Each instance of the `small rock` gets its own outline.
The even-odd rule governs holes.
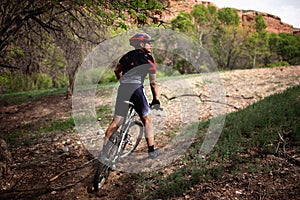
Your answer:
[[[69,147],[63,147],[63,151],[65,152],[69,152]]]
[[[66,144],[66,145],[70,145],[71,143],[71,139],[67,139]]]

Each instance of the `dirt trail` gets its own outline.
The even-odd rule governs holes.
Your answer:
[[[91,181],[91,176],[93,169],[93,162],[83,166],[87,161],[92,159],[91,155],[85,150],[78,136],[74,130],[70,130],[63,132],[56,131],[49,133],[42,133],[37,142],[29,143],[28,146],[11,146],[13,161],[10,174],[0,181],[0,197],[11,197],[15,195],[19,198],[24,199],[35,197],[39,199],[126,199],[130,198],[124,195],[136,190],[133,186],[132,180],[130,175],[117,172],[114,175],[102,191],[98,194],[88,193],[87,188]],[[226,101],[226,112],[230,112],[239,110],[270,95],[281,92],[292,86],[300,84],[300,66],[294,66],[290,67],[280,67],[269,69],[236,70],[219,74],[221,82],[218,83],[225,89],[224,97]],[[72,112],[72,103],[70,99],[67,101],[63,95],[56,95],[47,97],[42,99],[11,106],[0,106],[0,128],[2,137],[8,136],[21,126],[30,125],[30,127],[46,125],[55,119],[63,119],[71,116]],[[202,76],[189,78],[184,80],[190,85],[195,95],[200,95],[196,99],[201,103],[199,120],[203,120],[211,117],[209,92],[206,86],[208,80],[207,75],[203,74]],[[175,95],[162,88],[160,92],[164,107],[172,109],[172,101],[166,99]],[[170,116],[170,120],[165,122],[169,127],[179,122]],[[100,97],[97,104],[101,104],[104,100]],[[49,181],[58,174],[61,175],[54,180]],[[105,104],[110,104],[110,100],[105,99]],[[163,137],[161,138],[166,140],[169,138]]]

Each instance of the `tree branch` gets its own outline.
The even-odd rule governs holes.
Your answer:
[[[62,31],[62,30],[61,28],[52,26],[43,22],[35,16],[30,17],[39,24],[43,29],[49,33],[49,30],[58,31]]]

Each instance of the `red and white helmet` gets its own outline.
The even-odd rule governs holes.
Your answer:
[[[146,43],[152,42],[155,40],[151,38],[151,36],[145,33],[139,33],[137,34],[136,34],[132,37],[129,39],[130,45],[136,47],[137,45],[138,47],[141,42]]]

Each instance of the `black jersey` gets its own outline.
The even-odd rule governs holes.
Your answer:
[[[141,49],[136,49],[129,52],[122,57],[119,62],[122,66],[122,78],[120,79],[120,83],[123,84],[136,84],[134,85],[139,86],[143,85],[144,81],[145,78],[148,73],[151,74],[155,74],[156,72],[156,63],[154,58],[151,54],[146,52]]]

